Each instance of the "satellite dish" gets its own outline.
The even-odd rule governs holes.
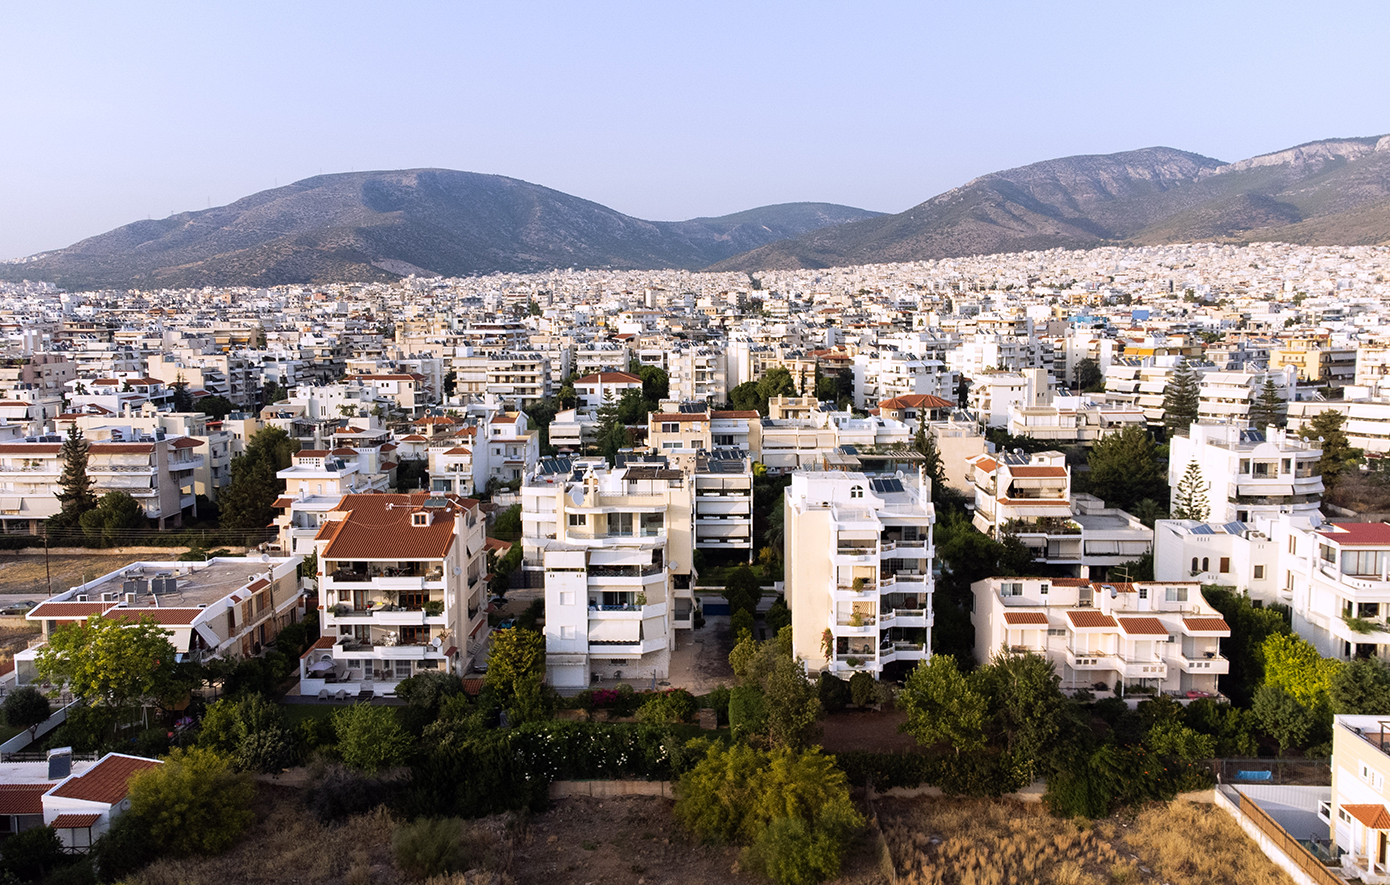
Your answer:
[[[570,492],[570,498],[574,506],[581,506],[583,501],[583,489],[579,486],[576,485]]]
[[[442,645],[442,640],[438,637],[436,637],[431,640],[431,645],[435,650],[439,649]]]
[[[270,561],[270,557],[268,553],[262,553],[260,558],[263,563],[266,563]]]
[[[457,576],[461,575],[461,567],[455,565],[452,570],[453,576]]]

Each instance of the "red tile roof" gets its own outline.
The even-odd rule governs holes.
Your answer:
[[[322,636],[317,640],[301,655],[301,659],[306,658],[316,650],[331,649],[335,644],[338,638],[334,636]]]
[[[1113,618],[1098,611],[1074,610],[1065,612],[1073,627],[1080,628],[1112,628],[1118,626]]]
[[[643,381],[640,377],[624,372],[602,372],[584,376],[574,381],[574,385],[585,384],[608,383],[635,383],[640,385]]]
[[[927,409],[954,409],[956,404],[942,398],[931,395],[913,395],[902,395],[881,401],[878,406],[883,409],[896,410],[908,408]]]
[[[1196,632],[1225,632],[1229,634],[1230,628],[1222,617],[1208,616],[1210,617],[1184,617],[1183,621],[1188,630]]]
[[[1063,587],[1061,586],[1076,587],[1087,586],[1091,583],[1089,579],[1081,578],[1059,577],[1050,579],[1053,586]]]
[[[173,441],[174,448],[190,448],[203,446],[205,443],[202,441],[186,437],[180,437]]]
[[[197,608],[175,608],[148,606],[122,607],[110,609],[103,614],[106,619],[119,620],[123,618],[135,622],[148,617],[156,624],[164,626],[185,626],[191,624],[196,617],[205,610]]]
[[[1145,635],[1168,635],[1168,630],[1157,617],[1121,617],[1118,619],[1122,632],[1130,636]]]
[[[711,417],[715,419],[756,419],[762,416],[757,410],[723,410],[711,412]]]
[[[1006,623],[1011,626],[1034,625],[1046,625],[1048,622],[1047,616],[1043,613],[1039,612],[1004,612],[1004,618]]]
[[[91,454],[147,454],[153,452],[155,447],[154,443],[126,443],[92,443],[89,448]]]
[[[1019,466],[1009,468],[1011,475],[1017,478],[1036,477],[1065,477],[1067,473],[1065,467],[1033,466]]]
[[[281,509],[291,506],[295,499],[290,497],[278,497],[272,505],[271,504],[272,509]]]
[[[114,754],[109,754],[83,775],[71,777],[49,792],[51,796],[115,805],[127,796],[129,779],[136,774],[153,768],[161,764],[158,760]]]
[[[985,472],[990,472],[996,469],[999,465],[995,460],[985,457],[981,457],[981,459],[974,462],[974,467]]]
[[[97,601],[95,602],[43,602],[29,613],[29,617],[36,620],[55,620],[84,619],[89,616],[102,614],[106,609],[113,607],[116,603],[108,601]]]
[[[700,412],[696,413],[652,413],[649,419],[653,422],[703,422],[708,420],[712,417],[707,412]]]
[[[0,455],[9,454],[58,454],[61,449],[61,443],[7,443],[0,443]]]
[[[395,559],[421,560],[442,559],[447,555],[455,539],[453,515],[458,508],[475,509],[477,502],[455,496],[444,496],[450,503],[449,507],[435,511],[436,517],[429,526],[412,526],[411,513],[420,510],[428,494],[349,494],[332,511],[348,513],[345,519],[324,523],[315,540],[329,540],[322,558],[350,560]]]
[[[1340,807],[1367,827],[1379,830],[1390,829],[1390,813],[1383,804],[1342,804]]]
[[[34,815],[43,813],[41,797],[54,785],[50,783],[17,784],[0,784],[0,815]]]
[[[65,813],[57,816],[50,825],[56,829],[73,829],[88,828],[94,825],[100,818],[100,814],[94,813],[83,814]]]
[[[1342,546],[1390,546],[1390,524],[1378,523],[1332,523],[1333,529],[1318,530],[1319,535]]]

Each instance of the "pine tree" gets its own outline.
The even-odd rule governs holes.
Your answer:
[[[1190,461],[1176,490],[1172,514],[1174,519],[1189,519],[1204,523],[1210,517],[1210,508],[1208,500],[1209,483],[1205,483],[1199,466],[1196,461]]]
[[[1184,362],[1179,366],[1170,379],[1165,389],[1163,403],[1164,416],[1163,420],[1171,435],[1187,436],[1190,431],[1190,425],[1198,420],[1200,389],[1200,380],[1195,372]]]
[[[1250,413],[1250,424],[1252,428],[1263,431],[1270,425],[1283,426],[1286,420],[1286,405],[1271,377],[1267,375],[1264,384],[1251,406]]]
[[[1350,446],[1347,435],[1342,429],[1346,419],[1345,415],[1329,409],[1318,414],[1300,430],[1299,435],[1306,440],[1319,440],[1322,453],[1318,466],[1326,488],[1330,491],[1336,486],[1343,473],[1357,467],[1364,458],[1363,450]]]
[[[81,516],[96,507],[97,499],[92,489],[94,482],[87,475],[89,452],[89,444],[75,423],[69,427],[68,435],[62,446],[60,454],[63,464],[63,470],[59,480],[60,491],[55,494],[61,505],[61,510],[53,519],[58,527],[76,525]]]
[[[923,456],[922,464],[926,478],[931,482],[931,497],[933,501],[939,503],[946,487],[946,482],[944,464],[934,440],[934,435],[927,431],[925,418],[919,418],[919,424],[913,444],[914,451]]]

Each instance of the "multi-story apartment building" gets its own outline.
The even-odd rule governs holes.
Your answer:
[[[1010,404],[1006,431],[1011,435],[1055,442],[1061,445],[1090,445],[1111,434],[1132,426],[1146,427],[1145,413],[1135,406],[1094,402],[1090,396],[1048,396],[1046,404],[1027,407],[1017,404]]]
[[[1219,639],[1231,636],[1227,623],[1202,595],[1199,583],[1171,582],[1099,583],[1084,579],[1037,577],[992,577],[973,583],[976,658],[983,663],[996,653],[1036,653],[1055,664],[1064,689],[1133,694],[1135,689],[1190,698],[1218,696],[1217,677],[1229,671],[1229,661],[1220,654]]]
[[[809,669],[845,674],[859,669],[879,675],[892,663],[912,665],[929,657],[932,623],[934,508],[924,479],[902,475],[870,477],[856,472],[795,472],[784,497],[786,594],[793,616],[793,652]]]
[[[1003,372],[984,373],[974,377],[968,394],[969,409],[983,425],[993,428],[1003,428],[1009,425],[1011,409],[1031,409],[1046,405],[1050,398],[1051,385],[1046,372],[1040,369],[1030,369],[1015,373]]]
[[[1331,766],[1331,797],[1323,819],[1329,823],[1329,838],[1341,856],[1340,873],[1349,881],[1372,883],[1390,880],[1390,797],[1385,786],[1390,775],[1390,718],[1382,715],[1338,715],[1334,717]]]
[[[1263,602],[1282,602],[1277,595],[1279,574],[1279,544],[1262,527],[1241,522],[1198,522],[1191,520],[1157,520],[1154,529],[1154,563],[1156,580],[1167,582],[1190,580],[1235,587],[1236,591]]]
[[[1317,647],[1321,655],[1346,660],[1358,657],[1374,657],[1390,660],[1390,629],[1385,622],[1390,613],[1390,525],[1383,523],[1330,523],[1310,525],[1299,518],[1286,516],[1269,522],[1279,553],[1279,599],[1291,606],[1294,630]]]
[[[217,557],[201,562],[165,561],[136,562],[51,597],[28,613],[27,619],[41,626],[45,641],[57,627],[96,615],[112,620],[127,619],[133,623],[149,617],[167,634],[177,653],[201,661],[217,658],[241,659],[255,656],[278,635],[280,629],[304,617],[304,598],[297,572],[302,556],[256,557]],[[35,659],[42,646],[42,642],[16,654],[14,678],[22,685],[36,678]]]
[[[301,694],[327,696],[385,695],[394,692],[399,681],[421,672],[443,671],[461,675],[482,657],[487,638],[485,532],[477,501],[455,496],[380,494],[348,494],[328,515],[316,538],[323,636],[301,663]]]
[[[649,465],[609,468],[593,462],[546,461],[523,485],[523,546],[525,562],[543,567],[546,604],[546,660],[549,682],[558,687],[584,687],[595,678],[666,678],[677,629],[693,627],[694,599],[690,589],[694,547],[694,483],[682,471]]]
[[[496,398],[508,408],[520,409],[529,403],[547,398],[552,392],[549,361],[539,353],[522,351],[488,358],[487,364],[486,393]]]
[[[1307,429],[1314,418],[1327,410],[1344,415],[1346,419],[1341,429],[1347,436],[1348,444],[1370,455],[1383,456],[1390,454],[1390,379],[1385,379],[1368,388],[1345,388],[1346,399],[1290,402],[1287,409],[1287,426],[1290,433],[1297,434]]]
[[[1264,431],[1244,429],[1237,424],[1210,425],[1192,424],[1189,436],[1174,436],[1170,442],[1169,481],[1173,496],[1170,506],[1176,506],[1179,485],[1190,463],[1196,463],[1208,488],[1206,495],[1211,518],[1218,521],[1251,522],[1260,517],[1274,517],[1281,513],[1308,516],[1318,513],[1324,488],[1317,466],[1322,451],[1315,445],[1275,427],[1267,439]]]
[[[626,390],[642,390],[642,378],[625,372],[615,371],[608,371],[588,375],[578,378],[573,382],[578,408],[592,416],[604,405],[616,405]]]
[[[287,483],[285,492],[273,505],[282,512],[274,521],[279,530],[279,542],[282,550],[303,555],[313,554],[316,534],[345,495],[361,493],[387,491],[387,486],[382,475],[367,474],[358,460],[345,458],[329,450],[303,449],[293,455],[290,467],[277,472],[277,478]]]
[[[702,347],[687,347],[669,353],[666,361],[669,380],[669,396],[684,401],[723,402],[727,399],[730,386],[727,382],[727,353],[722,349]]]
[[[1281,400],[1288,402],[1296,399],[1297,379],[1295,370],[1290,366],[1278,371],[1266,372],[1247,371],[1243,372],[1212,371],[1202,375],[1199,397],[1199,422],[1205,424],[1227,424],[1242,427],[1250,427],[1250,406],[1258,399],[1267,379],[1273,380]],[[1265,430],[1258,426],[1255,430]]]
[[[145,436],[153,436],[161,430],[169,437],[182,437],[203,443],[203,462],[193,472],[193,486],[195,495],[204,495],[215,502],[219,491],[230,481],[230,463],[232,455],[232,435],[217,422],[200,412],[183,413],[158,411],[152,403],[147,403],[139,410],[122,415],[119,420],[121,426]],[[58,430],[64,430],[69,422],[75,423],[90,440],[110,438],[110,432],[107,428],[112,422],[112,416],[97,414],[65,416],[58,423]]]
[[[167,436],[162,429],[149,436],[125,427],[104,427],[101,440],[89,442],[87,474],[97,497],[109,491],[124,491],[140,503],[147,518],[156,521],[160,529],[180,526],[185,509],[196,516],[194,475],[206,458],[194,450],[206,445],[192,438]],[[62,437],[55,434],[18,441],[0,442],[0,522],[5,532],[38,533],[40,522],[60,511],[57,495],[63,470]]]

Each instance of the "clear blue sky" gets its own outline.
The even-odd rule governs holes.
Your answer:
[[[7,3],[0,13],[0,258],[56,248],[131,221],[219,204],[322,172],[431,166],[507,175],[542,184],[648,219],[681,219],[791,201],[830,201],[895,213],[983,173],[1054,157],[1166,145],[1230,161],[1320,138],[1390,133],[1383,40],[1390,31],[1390,3],[1199,2],[607,3],[138,3],[122,3]]]

